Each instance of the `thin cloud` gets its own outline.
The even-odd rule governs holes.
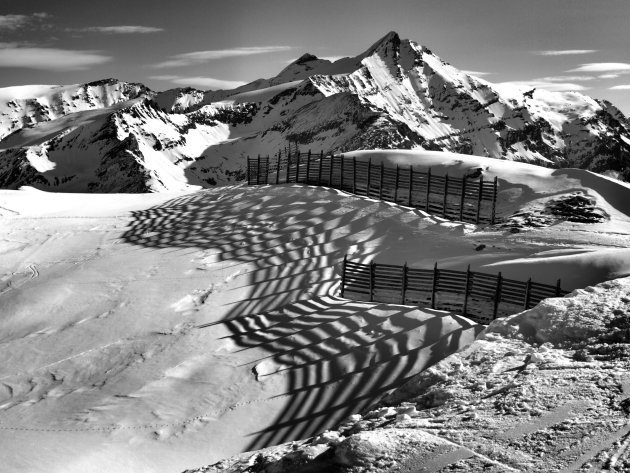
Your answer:
[[[599,75],[598,78],[605,79],[614,79],[620,77],[620,74],[601,74],[603,75]]]
[[[608,88],[611,90],[630,90],[630,84],[625,84],[627,85],[618,85]]]
[[[579,84],[537,80],[532,80],[530,81],[510,81],[497,84],[497,85],[531,89],[536,88],[557,92],[572,91],[582,91],[590,89]]]
[[[589,81],[595,78],[592,76],[551,76],[547,77],[540,78],[535,80],[543,82],[576,82]]]
[[[611,72],[626,71],[630,71],[630,64],[626,63],[588,63],[581,65],[577,68],[566,71],[569,72]]]
[[[462,70],[462,72],[468,75],[470,75],[480,77],[492,74],[494,73],[481,71],[467,70]]]
[[[535,51],[534,54],[545,56],[552,56],[573,55],[578,55],[589,54],[597,52],[599,50],[585,49],[575,49],[571,50],[549,50]]]
[[[218,50],[199,51],[179,54],[174,56],[163,62],[154,65],[155,68],[182,67],[205,63],[209,61],[220,59],[274,53],[288,51],[295,48],[288,46],[262,46],[260,47],[246,47]]]
[[[72,50],[49,48],[27,47],[11,47],[0,48],[0,67],[16,67],[40,70],[59,71],[87,69],[92,66],[105,63],[113,59],[109,56],[104,55],[96,51]]]
[[[14,14],[0,15],[0,31],[4,30],[7,31],[14,31],[26,28],[38,22],[51,17],[50,14],[43,12],[38,12],[30,15]]]
[[[88,27],[68,30],[71,31],[92,33],[115,34],[147,34],[161,32],[165,30],[162,28],[145,26],[135,25],[122,25],[120,26],[102,26]]]
[[[173,75],[159,75],[155,76],[150,76],[149,79],[165,81],[171,81],[179,78],[179,76]]]
[[[246,82],[225,80],[207,77],[185,77],[173,75],[159,75],[148,77],[151,79],[168,81],[178,85],[206,87],[210,89],[219,90],[219,89],[228,90],[236,88],[246,84]]]

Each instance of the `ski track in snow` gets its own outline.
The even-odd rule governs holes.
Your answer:
[[[36,264],[32,264],[28,265],[28,268],[31,273],[30,278],[33,279],[38,277],[39,276],[39,272]]]

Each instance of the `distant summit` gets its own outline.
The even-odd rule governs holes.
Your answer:
[[[308,62],[318,60],[318,58],[312,54],[306,53],[299,58],[293,63],[297,64],[302,65]]]

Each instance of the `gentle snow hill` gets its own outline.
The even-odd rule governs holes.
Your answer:
[[[508,222],[489,227],[447,221],[422,211],[315,186],[230,186],[195,192],[107,195],[49,193],[33,189],[0,192],[0,358],[6,361],[0,368],[0,445],[0,460],[8,470],[38,472],[177,471],[251,449],[306,437],[333,426],[343,417],[370,406],[404,380],[472,341],[478,327],[457,315],[425,308],[346,301],[337,297],[342,257],[419,267],[464,268],[493,272],[500,263],[506,276],[523,280],[530,276],[531,261],[544,262],[549,256],[570,258],[580,264],[555,265],[539,276],[542,283],[562,278],[564,289],[596,283],[622,271],[630,258],[628,216],[604,198],[614,193],[622,203],[629,188],[611,179],[593,177],[587,171],[556,171],[520,163],[501,179],[501,208],[533,213],[550,200],[580,192],[608,213],[602,221],[587,224],[554,217],[543,226],[520,225],[516,234]],[[518,164],[490,159],[422,152],[417,159],[455,174],[480,167],[488,180],[497,167]],[[160,120],[166,135],[172,124],[160,110],[139,103],[125,121]],[[394,164],[411,153],[380,152]],[[592,257],[607,252],[608,260]]]
[[[303,436],[331,426],[356,406],[369,405],[410,375],[471,341],[478,329],[470,321],[445,313],[406,307],[345,301],[332,297],[339,280],[339,263],[347,251],[375,252],[403,245],[399,235],[406,235],[411,247],[414,231],[449,232],[450,224],[414,212],[320,188],[279,186],[254,188],[234,187],[186,194],[100,195],[51,194],[35,190],[0,191],[0,281],[0,356],[6,361],[0,373],[0,435],[2,463],[12,470],[57,472],[132,471],[173,471],[249,448]],[[457,254],[474,253],[471,243],[446,235],[435,243],[434,254],[447,239]],[[37,452],[24,450],[34,441],[41,447]]]
[[[156,93],[139,84],[129,84],[111,79],[89,84],[58,87],[48,86],[4,91],[5,102],[0,101],[0,124],[5,123],[0,136],[0,151],[0,186],[8,189],[30,184],[42,189],[81,192],[177,191],[193,186],[209,187],[243,181],[247,156],[273,155],[293,141],[303,150],[344,152],[365,149],[399,149],[434,150],[541,164],[553,167],[577,167],[628,178],[630,147],[630,124],[625,116],[609,102],[596,100],[576,92],[551,92],[540,89],[524,90],[497,85],[466,74],[443,60],[427,48],[390,32],[359,55],[332,62],[306,54],[271,78],[262,78],[232,90],[208,91],[186,88]],[[3,144],[2,137],[13,131],[81,111],[103,108],[138,98],[146,99],[145,108],[153,109],[137,115],[160,114],[159,122],[179,124],[162,140],[163,127],[156,120],[135,121],[130,140],[124,120],[116,131],[119,142],[103,145],[103,128],[82,126],[83,115],[76,114],[77,125],[52,126],[44,141],[33,142],[13,137]],[[215,126],[220,132],[196,139],[190,136],[190,129]],[[64,139],[68,129],[83,129],[81,140]],[[64,154],[44,156],[59,143]],[[137,105],[121,108],[120,114],[135,114]],[[103,179],[110,182],[103,186],[92,184]],[[30,98],[9,99],[13,92],[16,97],[39,96]],[[194,139],[199,146],[185,146]],[[89,160],[81,160],[83,154],[91,155]]]

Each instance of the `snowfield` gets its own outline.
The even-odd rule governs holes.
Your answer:
[[[624,465],[625,411],[626,332],[628,279],[621,279],[585,290],[608,279],[630,275],[630,186],[583,170],[553,170],[520,163],[438,152],[357,152],[358,159],[384,160],[389,164],[423,166],[457,175],[482,170],[485,180],[499,176],[499,224],[483,226],[446,221],[421,211],[318,187],[298,185],[246,187],[241,185],[166,194],[53,194],[28,188],[0,191],[0,360],[0,460],[5,471],[54,472],[170,472],[216,462],[231,455],[314,436],[313,440],[225,460],[222,466],[241,472],[257,462],[279,471],[296,471],[296,461],[349,471],[417,470],[419,465],[447,466],[458,457],[467,469],[544,471],[549,454],[558,470],[607,452],[601,464]],[[561,277],[564,289],[578,289],[570,297],[548,300],[530,311],[494,322],[475,342],[483,327],[455,314],[421,307],[350,301],[337,297],[343,255],[358,260],[448,268],[500,272],[508,277],[554,283]],[[569,217],[552,213],[550,203],[581,195],[599,213],[593,224],[569,220],[583,208],[570,208]],[[549,450],[546,438],[563,439],[558,450]],[[385,406],[367,413],[385,394],[391,394]],[[580,432],[596,432],[586,441]]]

